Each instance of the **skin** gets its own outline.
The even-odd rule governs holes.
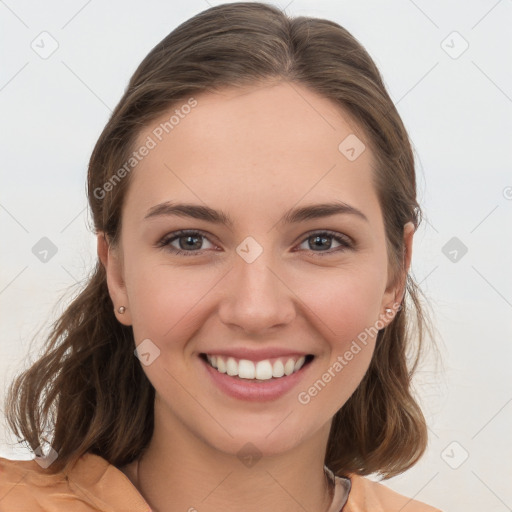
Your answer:
[[[277,81],[241,88],[228,88],[195,96],[199,104],[137,165],[124,203],[119,246],[108,246],[102,232],[98,236],[98,254],[106,269],[109,289],[115,308],[125,305],[125,314],[115,313],[121,323],[132,326],[136,344],[148,338],[160,349],[160,356],[143,368],[156,391],[154,436],[141,460],[137,482],[135,463],[121,468],[152,507],[159,512],[224,510],[327,511],[332,497],[323,472],[323,463],[332,417],[353,393],[369,366],[376,339],[369,337],[366,345],[306,406],[298,401],[297,393],[308,389],[346,351],[359,334],[382,318],[384,326],[392,320],[382,314],[403,296],[403,279],[393,280],[389,266],[382,212],[371,180],[374,162],[366,136],[342,109],[303,86]],[[315,357],[300,385],[277,400],[251,403],[227,396],[208,381],[198,353],[229,347],[281,347],[312,353]],[[226,212],[235,221],[232,227],[174,215],[143,219],[150,208],[165,201],[194,203]],[[287,224],[277,222],[289,208],[340,200],[363,212],[368,221],[349,213]],[[207,233],[196,242],[198,256],[178,255],[156,244],[165,236],[180,229],[196,229]],[[355,133],[367,148],[355,161],[349,161],[337,148],[347,135]],[[235,250],[247,236],[252,236],[264,251],[249,264]],[[313,234],[326,229],[349,236],[354,249],[345,249],[331,237],[317,248]],[[252,467],[244,466],[236,453],[249,441],[263,457]],[[410,222],[404,226],[405,273],[410,265],[414,228]],[[167,112],[140,133],[141,144],[157,125],[171,117]],[[171,247],[186,250],[187,236],[173,241]]]

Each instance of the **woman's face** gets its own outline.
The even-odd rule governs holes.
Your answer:
[[[117,318],[132,328],[143,368],[156,391],[155,418],[171,432],[180,431],[224,452],[235,453],[250,441],[262,455],[283,452],[317,436],[325,441],[333,414],[349,399],[366,372],[374,349],[376,332],[390,321],[383,310],[394,305],[396,289],[391,286],[382,213],[372,182],[373,157],[362,133],[332,102],[299,85],[282,82],[197,95],[172,109],[141,132],[136,149],[146,145],[134,170],[123,208],[120,244],[106,259],[110,291],[116,307],[124,305],[128,310]],[[339,209],[327,211],[312,207],[328,203]],[[410,249],[412,234],[405,240]]]

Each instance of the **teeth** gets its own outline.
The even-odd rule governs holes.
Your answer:
[[[294,365],[294,371],[297,371],[304,365],[305,361],[305,357],[303,356],[297,360]]]
[[[255,375],[257,379],[262,380],[267,380],[272,378],[273,374],[273,369],[271,363],[267,360],[263,360],[265,361],[259,361],[256,366],[256,373]]]
[[[227,369],[226,367],[226,363],[224,362],[223,358],[219,357],[217,357],[217,368],[220,373],[226,373]]]
[[[292,374],[294,370],[295,365],[295,361],[294,360],[290,358],[290,360],[289,358],[284,366],[284,371],[287,376]]]
[[[238,375],[240,378],[249,379],[254,379],[255,377],[255,366],[253,362],[249,360],[240,360],[238,366]]]
[[[273,369],[272,376],[276,378],[282,377],[284,374],[284,366],[281,360],[277,360],[273,365]]]
[[[238,365],[234,358],[230,357],[227,361],[226,366],[227,370],[227,374],[231,376],[235,376],[238,375]],[[211,365],[214,365],[213,361]]]
[[[214,356],[207,355],[207,359],[212,367],[216,368],[221,373],[226,373],[230,376],[237,376],[243,379],[249,379],[268,380],[274,378],[278,378],[289,375],[300,370],[305,362],[305,357],[302,356],[296,360],[292,358],[283,359],[279,358],[275,360],[273,364],[268,360],[263,360],[256,363],[252,361],[243,359],[237,360],[231,356],[226,359],[222,356]]]

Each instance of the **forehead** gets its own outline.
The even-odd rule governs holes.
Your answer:
[[[204,93],[182,100],[141,130],[136,146],[140,147],[149,141],[152,148],[139,162],[133,172],[132,181],[125,203],[131,202],[139,209],[146,209],[159,202],[176,199],[203,202],[214,207],[227,204],[253,209],[262,208],[265,202],[277,206],[287,207],[300,201],[311,202],[327,200],[336,197],[366,211],[378,208],[372,182],[374,160],[364,133],[342,108],[302,85],[286,82],[225,88],[213,93]],[[345,151],[349,145],[355,148],[357,158]]]

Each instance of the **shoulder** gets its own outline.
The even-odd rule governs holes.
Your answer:
[[[150,508],[122,472],[97,455],[84,454],[74,466],[67,471],[51,474],[34,460],[23,461],[0,458],[0,512],[45,512],[49,510],[65,510],[69,512],[96,512],[108,510],[121,506],[136,512],[148,512]]]
[[[343,508],[343,512],[429,512],[441,512],[440,510],[424,503],[399,494],[383,484],[358,475],[351,474],[349,476],[351,483],[351,488],[346,506]]]
[[[42,511],[45,503],[45,495],[49,495],[50,489],[54,492],[57,490],[62,491],[66,484],[64,475],[60,474],[54,475],[45,474],[43,468],[34,460],[11,460],[0,457],[0,511],[16,511],[27,510]]]

